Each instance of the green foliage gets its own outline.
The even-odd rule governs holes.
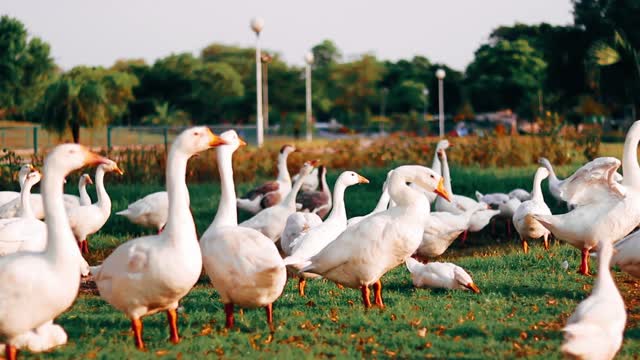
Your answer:
[[[541,56],[526,40],[521,39],[513,41],[501,40],[494,45],[488,44],[483,45],[476,51],[474,61],[468,66],[466,74],[473,106],[478,111],[492,111],[499,110],[505,107],[512,109],[517,109],[519,113],[530,113],[530,99],[537,97],[537,92],[543,85],[546,63]]]
[[[50,47],[46,42],[36,37],[28,38],[27,30],[19,20],[4,15],[0,19],[0,109],[4,109],[11,116],[18,116],[24,118],[24,114],[34,108],[42,95],[47,84],[55,75],[55,65],[50,55]]]
[[[188,125],[190,121],[190,116],[187,112],[180,110],[175,109],[170,106],[168,102],[161,103],[155,103],[154,108],[155,112],[153,114],[146,116],[142,119],[142,123],[146,125],[154,125],[175,126],[179,126]]]
[[[368,54],[355,61],[348,63],[338,64],[331,76],[331,81],[336,83],[334,103],[336,107],[336,111],[346,115],[347,123],[353,123],[356,114],[364,116],[366,120],[374,107],[378,104],[378,97],[375,85],[382,78],[383,70],[382,66],[373,55]]]
[[[74,142],[79,142],[79,130],[81,126],[88,127],[105,126],[113,120],[124,115],[128,108],[128,104],[133,98],[133,88],[138,82],[137,78],[131,74],[100,68],[76,67],[68,72],[63,74],[46,89],[40,109],[40,116],[44,127],[61,135],[71,128]]]

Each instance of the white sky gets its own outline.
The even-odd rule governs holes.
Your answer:
[[[516,22],[531,24],[542,22],[561,25],[572,24],[571,0],[397,0],[325,0],[319,1],[289,0],[235,1],[189,0],[4,0],[0,4],[0,14],[13,16],[25,23],[31,34],[42,38],[51,44],[53,57],[58,64],[67,69],[79,64],[108,66],[121,58],[144,58],[149,62],[172,53],[189,52],[196,54],[209,43],[216,42],[253,47],[255,36],[249,27],[250,18],[257,15],[266,20],[261,39],[262,47],[279,52],[289,64],[302,64],[304,54],[314,45],[325,39],[332,39],[347,58],[367,52],[373,53],[380,58],[394,60],[421,55],[428,57],[433,62],[441,62],[462,71],[473,58],[473,53],[488,37],[492,29],[500,25],[512,25]]]

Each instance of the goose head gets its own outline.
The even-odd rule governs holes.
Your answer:
[[[175,139],[173,148],[175,148],[187,155],[192,156],[198,153],[214,147],[226,144],[225,140],[216,135],[206,126],[197,126],[185,130]]]
[[[432,170],[424,166],[412,165],[406,165],[396,168],[391,174],[389,184],[393,183],[395,178],[405,183],[408,182],[414,183],[429,192],[433,192],[442,197],[446,200],[451,201],[451,196],[444,186],[444,178]]]
[[[281,147],[280,152],[281,155],[288,156],[290,153],[295,152],[299,152],[299,150],[297,150],[295,146],[288,144],[286,144]]]
[[[337,182],[339,182],[345,185],[345,186],[349,186],[361,183],[365,184],[369,183],[369,180],[362,176],[352,171],[346,171],[341,174],[337,180]]]
[[[299,178],[303,178],[310,174],[313,170],[319,163],[321,161],[317,160],[311,160],[305,162],[299,172]]]
[[[90,176],[90,175],[85,173],[85,174],[82,175],[79,180],[79,186],[93,185],[93,182]]]
[[[436,151],[438,152],[446,150],[448,148],[454,146],[452,145],[451,145],[447,139],[443,139],[438,142],[436,146]]]
[[[548,169],[544,167],[537,168],[536,175],[540,177],[541,180],[547,178],[550,174],[549,170]]]
[[[42,177],[40,172],[34,169],[33,171],[26,175],[25,182],[25,186],[33,186],[38,183],[41,179]]]
[[[106,172],[114,172],[120,175],[124,175],[124,171],[119,168],[116,162],[112,161],[113,160],[108,160],[107,162],[100,165],[101,168]]]
[[[106,164],[113,161],[108,159],[90,151],[84,146],[77,144],[63,144],[55,147],[47,156],[45,160],[45,168],[54,169],[60,171],[65,175],[72,171],[80,168],[84,166],[91,166],[103,164]]]
[[[476,286],[471,277],[468,273],[461,268],[457,267],[454,270],[454,279],[458,288],[461,289],[470,290],[477,294],[480,293],[480,289]]]
[[[220,134],[219,137],[225,141],[225,145],[221,145],[220,149],[229,149],[233,151],[237,150],[240,147],[248,145],[237,133],[235,130],[229,130]]]

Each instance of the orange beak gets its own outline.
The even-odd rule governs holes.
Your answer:
[[[320,163],[320,160],[316,160],[318,159],[309,161],[310,164],[315,167]]]
[[[246,146],[247,144],[242,138],[238,137],[239,142],[240,146]]]
[[[94,184],[91,178],[92,177],[86,176],[86,184],[90,184],[92,185]]]
[[[118,167],[116,165],[116,167],[113,171],[119,174],[119,175],[123,175],[124,173],[124,171]]]
[[[451,198],[450,195],[444,186],[444,179],[445,178],[441,177],[437,187],[434,191],[435,193],[443,198],[448,201],[451,202]]]
[[[358,175],[359,183],[368,184],[370,181],[366,178],[360,175]]]
[[[466,285],[465,286],[465,287],[477,294],[479,294],[481,292],[479,288],[472,282]]]
[[[210,138],[209,145],[210,147],[214,147],[222,145],[226,145],[227,143],[225,140],[216,135],[208,129],[207,129],[209,133]]]
[[[106,164],[110,162],[111,160],[92,152],[88,150],[86,150],[85,163],[85,165],[93,166],[95,165]]]

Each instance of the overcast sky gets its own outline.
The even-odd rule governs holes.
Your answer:
[[[189,52],[196,54],[209,43],[216,42],[253,47],[255,36],[249,27],[250,19],[255,16],[263,17],[265,25],[261,38],[262,47],[278,52],[291,64],[302,64],[304,54],[314,45],[325,39],[332,39],[347,59],[369,51],[382,59],[396,60],[421,55],[428,57],[432,62],[442,62],[462,71],[473,58],[473,53],[487,38],[492,29],[500,25],[512,25],[517,22],[532,24],[543,22],[561,25],[572,24],[571,0],[383,0],[326,0],[318,1],[288,0],[237,1],[171,0],[1,0],[0,13],[12,15],[25,23],[31,35],[39,36],[51,44],[53,57],[58,64],[67,69],[79,64],[108,66],[122,58],[144,58],[149,62],[172,53]]]

